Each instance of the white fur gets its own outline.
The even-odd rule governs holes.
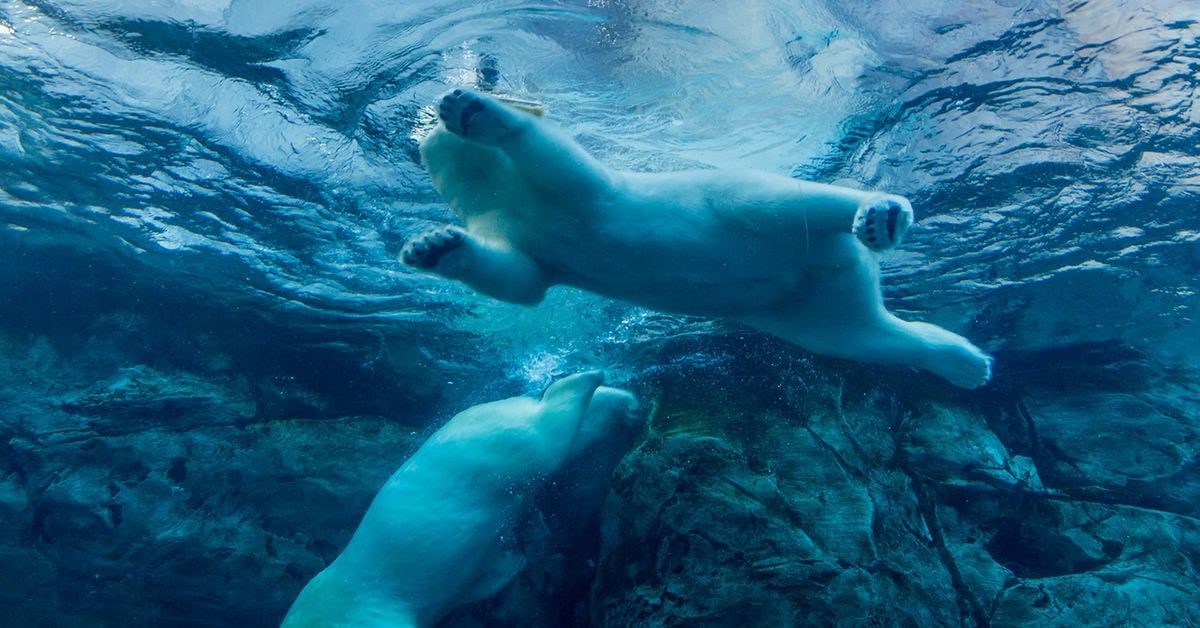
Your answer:
[[[438,247],[437,240],[414,239],[404,251],[405,260],[448,278],[459,280],[490,296],[515,303],[537,304],[550,285],[565,284],[658,310],[732,319],[774,334],[817,353],[865,361],[911,365],[931,371],[962,387],[973,388],[989,381],[992,359],[959,335],[929,324],[903,321],[886,311],[882,301],[877,261],[852,233],[856,211],[870,204],[889,202],[911,211],[907,199],[893,195],[803,181],[763,172],[717,170],[652,174],[613,171],[601,165],[572,140],[533,115],[507,107],[485,95],[457,89],[442,99],[439,112],[444,122],[421,143],[421,155],[436,187],[466,224],[462,244],[431,258],[427,252]]]
[[[504,541],[527,508],[531,493],[578,448],[577,434],[589,441],[626,421],[636,404],[627,392],[599,387],[604,377],[596,371],[563,378],[547,389],[541,400],[519,397],[475,406],[455,416],[425,442],[388,481],[376,497],[344,552],[302,590],[283,623],[284,628],[316,627],[431,626],[456,606],[490,597],[509,583],[523,565],[523,557],[507,549]]]

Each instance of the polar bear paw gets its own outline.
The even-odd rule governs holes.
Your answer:
[[[438,113],[447,130],[466,139],[488,145],[497,145],[511,133],[519,121],[518,117],[495,100],[469,90],[456,89],[442,97],[438,107]]]
[[[431,270],[446,262],[446,256],[460,249],[466,241],[467,235],[462,229],[452,226],[444,226],[422,234],[409,241],[404,247],[401,253],[401,258],[404,263],[414,267],[426,270]]]
[[[898,196],[887,196],[865,203],[859,207],[854,217],[853,230],[858,239],[872,251],[887,251],[898,246],[913,223],[914,215],[911,206],[906,199]]]
[[[953,385],[967,389],[974,389],[984,385],[992,378],[994,359],[986,353],[965,339],[949,332],[928,325],[927,329],[935,329],[945,336],[942,341],[931,345],[932,352],[921,366],[949,381]]]
[[[974,346],[968,345],[949,355],[939,366],[940,374],[956,386],[967,389],[973,389],[983,386],[991,380],[993,372],[994,359]]]

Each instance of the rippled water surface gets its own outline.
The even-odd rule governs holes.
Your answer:
[[[886,289],[897,307],[962,330],[993,351],[1119,339],[1178,362],[1194,354],[1197,255],[1198,33],[1195,4],[1187,2],[883,2],[362,2],[121,1],[5,2],[0,8],[0,192],[6,271],[17,282],[79,282],[85,293],[113,283],[135,284],[139,299],[192,300],[254,310],[284,326],[334,331],[488,332],[509,373],[588,358],[600,343],[623,345],[690,326],[564,290],[533,313],[489,303],[458,286],[412,274],[395,259],[398,246],[416,230],[451,218],[416,161],[415,142],[429,122],[428,104],[448,87],[474,84],[481,54],[498,60],[500,90],[549,102],[553,117],[611,165],[657,170],[739,164],[830,181],[849,180],[911,196],[921,223],[907,247],[885,259]],[[565,337],[543,343],[547,321]]]

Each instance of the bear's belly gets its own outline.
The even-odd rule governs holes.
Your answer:
[[[812,272],[828,265],[830,243],[778,222],[737,202],[737,185],[704,184],[710,177],[671,176],[655,177],[620,175],[612,194],[602,202],[583,202],[570,190],[553,193],[534,185],[499,151],[466,143],[446,132],[435,133],[422,144],[422,155],[436,186],[472,232],[480,236],[506,241],[541,264],[553,281],[658,310],[701,316],[738,317],[768,310],[782,301],[792,299],[810,283]],[[724,207],[712,201],[725,198]]]
[[[654,309],[692,315],[735,317],[749,313],[765,311],[803,287],[810,269],[809,256],[816,254],[801,241],[794,246],[763,242],[759,235],[734,228],[701,213],[644,213],[631,220],[628,212],[600,212],[548,220],[543,213],[536,227],[521,225],[512,233],[515,244],[549,270],[554,281]]]

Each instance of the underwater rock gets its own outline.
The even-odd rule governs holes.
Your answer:
[[[275,626],[305,580],[332,559],[389,471],[420,441],[415,430],[429,418],[410,410],[416,405],[434,414],[438,406],[419,361],[365,362],[352,369],[343,344],[328,350],[286,336],[288,330],[256,324],[232,325],[244,335],[215,336],[211,330],[195,330],[197,317],[172,318],[169,325],[121,309],[105,315],[90,311],[87,320],[31,322],[17,332],[0,328],[0,475],[0,525],[11,532],[0,543],[0,582],[5,583],[5,622],[10,625],[246,625]],[[382,378],[392,382],[391,393],[344,403]],[[389,408],[388,417],[358,412]]]
[[[444,626],[807,625],[1186,625],[1200,596],[1200,531],[1195,520],[1200,491],[1196,423],[1200,391],[1177,374],[1098,389],[1029,380],[966,394],[900,369],[855,367],[836,361],[798,359],[766,341],[747,352],[742,337],[707,336],[708,361],[673,359],[666,351],[638,392],[645,405],[656,407],[647,435],[621,434],[613,446],[554,479],[520,534],[529,567],[501,594],[455,613]],[[0,339],[0,404],[0,525],[13,532],[0,541],[0,573],[10,625],[276,625],[304,583],[339,553],[380,484],[424,438],[411,424],[438,416],[363,416],[295,381],[228,367],[185,370],[114,357],[98,366],[96,355],[64,351],[60,342]],[[300,401],[309,398],[326,400],[318,413]],[[264,403],[264,389],[287,390]],[[287,418],[289,407],[310,418]]]
[[[954,398],[894,386],[876,374],[851,374],[842,381],[835,375],[808,379],[807,393],[769,410],[749,391],[724,389],[702,381],[665,383],[651,436],[619,466],[606,509],[599,575],[593,589],[592,621],[597,625],[972,625],[1184,625],[1200,595],[1198,526],[1183,501],[1193,498],[1195,439],[1183,419],[1194,414],[1195,393],[1158,382],[1153,392],[1121,393],[998,390]],[[1149,444],[1139,460],[1133,442]],[[1134,430],[1158,430],[1152,437],[1135,436]]]
[[[0,545],[0,581],[21,584],[11,589],[25,592],[22,604],[7,615],[13,625],[186,624],[207,620],[220,625],[275,626],[305,579],[334,557],[395,460],[419,442],[408,427],[382,418],[354,417],[343,420],[281,420],[238,427],[223,426],[176,429],[164,418],[164,426],[110,435],[96,434],[66,438],[7,435],[0,479],[0,525],[17,532]]]
[[[1089,391],[1033,390],[1023,400],[1028,419],[1036,431],[1038,460],[1047,484],[1082,499],[1107,501],[1171,512],[1194,517],[1200,515],[1200,427],[1196,420],[1200,397],[1197,391],[1160,382],[1153,389],[1136,391]]]
[[[244,380],[227,383],[186,373],[166,374],[143,364],[119,369],[115,375],[84,390],[68,393],[57,405],[67,414],[88,417],[88,427],[95,432],[108,435],[142,431],[162,424],[163,417],[170,417],[172,426],[178,429],[186,429],[195,425],[233,424],[250,419],[257,411],[255,400]]]
[[[235,336],[219,343],[187,326],[189,319],[162,326],[145,317],[119,312],[50,328],[45,335],[0,329],[0,474],[0,525],[11,532],[0,543],[0,582],[5,583],[6,625],[213,625],[276,626],[303,583],[337,554],[383,480],[420,440],[417,430],[430,417],[402,409],[418,404],[433,416],[438,408],[425,384],[432,380],[419,361],[378,361],[351,370],[341,346],[322,351],[300,342],[277,342],[278,349],[260,350],[287,331],[246,325],[262,338],[237,349]],[[401,392],[348,403],[341,400],[385,377]],[[387,417],[356,413],[361,409],[392,408]],[[307,349],[311,363],[289,359]]]
[[[984,607],[990,609],[988,620],[993,625],[1140,625],[1153,626],[1186,625],[1200,591],[1194,572],[1200,545],[1200,528],[1193,519],[1126,506],[1011,496],[954,501],[938,510],[948,545],[954,548],[956,559]]]
[[[765,625],[958,624],[961,616],[952,579],[926,532],[920,506],[907,475],[882,463],[895,456],[893,439],[886,416],[840,411],[833,403],[805,417],[778,415],[754,416],[752,408],[738,407],[736,398],[704,399],[698,406],[679,408],[664,399],[656,427],[669,433],[650,438],[621,464],[615,477],[603,531],[603,554],[593,596],[593,619],[597,625]],[[732,429],[747,437],[738,442],[708,434]],[[719,410],[702,419],[695,415],[707,406]]]
[[[923,408],[905,427],[901,444],[909,471],[935,482],[948,485],[973,485],[980,489],[990,485],[1002,490],[1040,491],[1044,490],[1033,461],[1025,456],[1011,454],[999,437],[991,431],[983,417],[976,413],[957,411],[953,408],[935,404],[922,404]]]

